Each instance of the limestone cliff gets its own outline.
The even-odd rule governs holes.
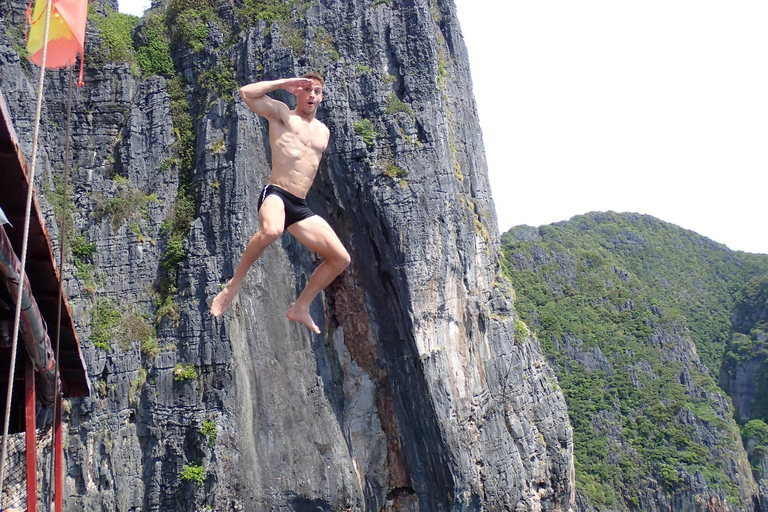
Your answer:
[[[756,511],[760,492],[747,457],[732,403],[749,403],[748,396],[727,395],[717,386],[719,369],[736,384],[760,365],[743,364],[764,351],[764,332],[751,327],[765,317],[760,282],[768,267],[768,256],[736,252],[696,234],[646,215],[628,213],[594,212],[540,228],[518,226],[502,236],[506,267],[517,293],[517,311],[541,340],[565,394],[574,431],[574,451],[579,509],[586,511],[631,510],[656,511]],[[755,459],[766,450],[767,428],[752,451]],[[728,346],[732,317],[736,328],[754,334],[754,346],[746,335],[736,333]],[[733,386],[731,391],[741,391],[747,386]]]
[[[500,274],[499,242],[466,54],[452,3],[440,0],[330,1],[316,2],[171,3],[171,12],[157,4],[133,33],[134,55],[120,63],[106,33],[89,24],[85,87],[77,92],[73,109],[72,263],[66,270],[68,291],[97,395],[71,404],[66,439],[66,510],[327,510],[405,511],[488,510],[567,510],[573,501],[573,444],[564,399],[535,339],[516,325],[510,289]],[[270,169],[266,126],[236,96],[237,84],[298,74],[320,69],[327,82],[320,118],[329,126],[332,139],[307,202],[330,222],[353,257],[352,265],[314,304],[312,315],[322,320],[323,336],[313,336],[283,316],[317,264],[316,258],[287,234],[256,263],[227,315],[217,321],[208,314],[209,302],[230,276],[259,219],[254,204]],[[47,84],[38,186],[52,223],[61,179],[66,72],[51,72]],[[7,30],[0,40],[0,81],[22,141],[31,141],[34,75],[17,48],[17,33]],[[145,70],[161,64],[153,50],[158,27],[166,32],[173,65],[151,74]],[[5,2],[0,15],[8,28],[22,23],[24,4]],[[94,6],[96,19],[109,19],[111,5]]]

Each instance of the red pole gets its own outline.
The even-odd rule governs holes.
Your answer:
[[[62,394],[57,392],[56,401],[55,428],[55,457],[54,461],[55,483],[55,512],[61,512],[63,504],[63,455],[62,432]]]
[[[37,475],[36,464],[37,460],[36,437],[35,373],[32,365],[27,356],[23,357],[25,368],[25,412],[26,444],[26,469],[27,491],[27,512],[37,512]]]

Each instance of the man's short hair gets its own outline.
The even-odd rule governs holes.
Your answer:
[[[306,78],[318,81],[321,85],[321,87],[324,87],[324,81],[322,77],[318,74],[313,72],[303,74],[302,78]]]

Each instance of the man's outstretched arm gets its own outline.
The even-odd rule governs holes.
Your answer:
[[[266,96],[267,93],[277,90],[283,89],[294,95],[296,90],[302,87],[312,87],[312,80],[304,78],[290,78],[277,80],[256,82],[242,87],[239,91],[241,97],[248,107],[257,114],[270,120],[274,120],[278,119],[285,120],[284,117],[289,111],[288,107],[283,103]]]

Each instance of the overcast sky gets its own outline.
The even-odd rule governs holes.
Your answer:
[[[591,211],[629,211],[647,214],[692,230],[734,249],[768,254],[768,29],[768,1],[764,0],[578,0],[455,0],[470,61],[500,232],[520,224],[539,226]],[[149,0],[121,0],[120,11],[140,15]]]
[[[520,224],[539,226],[591,211],[629,211],[647,214],[692,230],[736,250],[768,253],[768,18],[767,1],[647,0],[638,3],[621,0],[455,0],[468,52],[500,230]]]

